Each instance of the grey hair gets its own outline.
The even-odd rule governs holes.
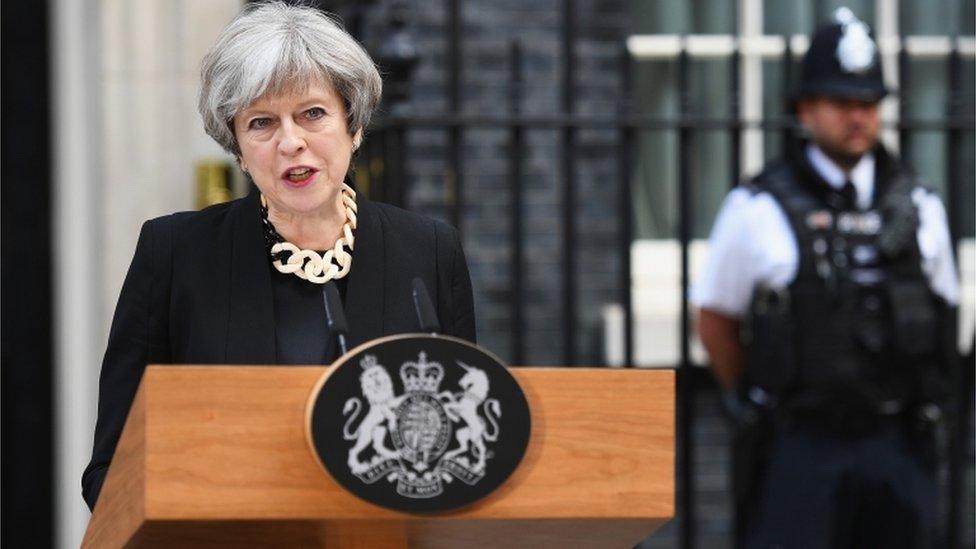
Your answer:
[[[234,132],[233,122],[235,115],[262,96],[305,90],[311,84],[323,81],[332,85],[342,99],[346,108],[349,134],[353,135],[367,126],[381,95],[382,81],[373,61],[358,42],[344,30],[338,21],[314,8],[274,1],[254,4],[245,9],[220,33],[215,44],[202,61],[201,84],[198,106],[207,133],[228,152],[239,156],[240,151]]]

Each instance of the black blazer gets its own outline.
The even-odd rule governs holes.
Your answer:
[[[98,411],[92,457],[82,477],[83,498],[93,510],[145,365],[161,363],[188,364],[275,364],[276,344],[270,259],[267,254],[262,230],[258,192],[252,192],[248,197],[195,212],[178,213],[147,221],[142,227],[136,250],[119,297],[100,374]],[[413,277],[421,277],[432,295],[443,333],[475,341],[472,288],[457,230],[447,225],[395,207],[360,199],[353,264],[347,283],[345,307],[349,328],[348,344],[352,346],[384,335],[419,331],[411,293]]]

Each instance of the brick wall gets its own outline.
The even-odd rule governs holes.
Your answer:
[[[506,115],[510,96],[510,46],[518,39],[522,49],[521,111],[537,115],[560,112],[562,75],[560,1],[532,0],[462,3],[462,112]],[[473,129],[464,131],[462,150],[463,218],[461,229],[475,293],[479,341],[506,358],[510,357],[509,324],[510,288],[509,267],[511,215],[509,203],[508,157],[511,147],[506,129]],[[521,153],[522,163],[524,282],[526,363],[557,364],[561,359],[562,279],[561,184],[563,180],[559,135],[553,130],[526,131]],[[581,131],[575,149],[577,249],[577,353],[583,364],[603,363],[599,326],[599,307],[618,298],[620,258],[618,254],[616,136],[614,131]],[[576,52],[576,109],[583,114],[613,114],[620,98],[620,51],[626,32],[626,2],[589,0],[577,2],[578,32]],[[442,114],[447,107],[447,16],[444,2],[414,2],[409,25],[419,48],[420,60],[412,81],[412,99],[403,111],[418,114]],[[442,220],[448,217],[445,183],[448,138],[446,131],[417,129],[408,131],[409,208]],[[385,6],[379,5],[371,14],[370,32],[378,38]]]

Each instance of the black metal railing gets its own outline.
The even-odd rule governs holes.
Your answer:
[[[690,283],[689,255],[694,215],[692,146],[697,131],[726,131],[730,139],[732,186],[741,175],[742,130],[753,129],[789,135],[796,123],[789,115],[759,120],[741,120],[739,86],[741,51],[734,50],[730,58],[730,103],[727,117],[693,116],[690,101],[690,54],[684,49],[677,58],[677,83],[680,102],[678,117],[657,117],[635,113],[632,100],[633,60],[622,43],[620,112],[609,117],[575,113],[576,13],[574,0],[562,0],[562,86],[559,113],[537,114],[520,110],[524,81],[522,46],[516,39],[508,46],[510,77],[507,114],[467,114],[462,111],[461,1],[447,0],[448,22],[446,32],[448,75],[446,83],[449,112],[431,115],[393,114],[378,121],[357,162],[357,178],[370,197],[408,207],[407,133],[416,130],[440,130],[446,132],[444,185],[448,218],[460,230],[466,210],[462,140],[467,130],[498,129],[508,132],[507,171],[509,183],[510,249],[505,267],[510,276],[509,313],[510,362],[521,365],[526,355],[525,277],[530,258],[526,257],[522,178],[524,145],[528,131],[549,130],[558,136],[562,180],[560,185],[561,353],[563,366],[577,366],[578,287],[574,241],[577,233],[576,170],[579,131],[595,129],[614,130],[618,140],[618,174],[616,199],[620,269],[618,295],[624,311],[624,365],[634,365],[634,314],[631,291],[631,247],[634,237],[632,181],[637,144],[643,131],[674,131],[678,138],[677,162],[678,238],[680,246],[680,328],[677,399],[678,527],[681,547],[694,547],[694,448],[691,435],[696,394],[703,387],[701,371],[691,359],[691,313],[687,295]],[[902,85],[900,119],[883,125],[898,132],[902,155],[908,157],[912,134],[921,131],[940,131],[946,134],[948,209],[952,236],[958,242],[963,212],[956,202],[972,169],[962,166],[961,146],[965,135],[974,133],[974,119],[963,117],[960,71],[964,60],[956,48],[949,55],[949,102],[943,119],[920,119],[910,117],[908,89]],[[781,70],[784,105],[789,105],[791,85],[796,69],[789,37],[784,37],[785,49]],[[905,50],[898,55],[901,81],[909,79],[909,54]],[[951,483],[962,484],[962,460],[954,460]],[[963,494],[953,489],[950,505],[956,518]]]

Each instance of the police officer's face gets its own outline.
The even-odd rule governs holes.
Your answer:
[[[873,148],[877,141],[880,124],[880,120],[878,103],[855,100],[822,97],[801,100],[798,105],[799,120],[810,133],[812,140],[839,163],[852,166],[859,160],[861,156]]]

